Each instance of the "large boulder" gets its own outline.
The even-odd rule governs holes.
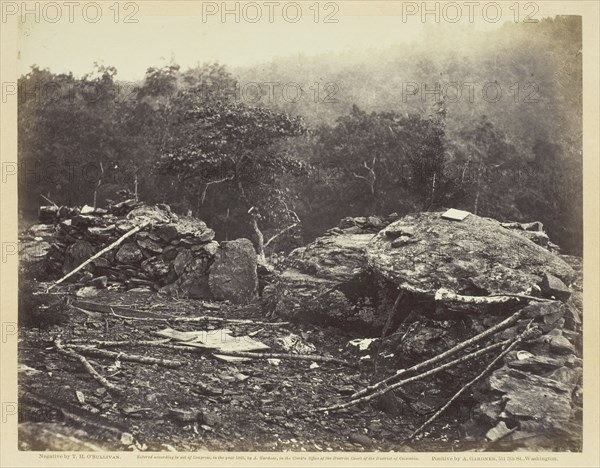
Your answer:
[[[573,269],[558,256],[491,219],[470,215],[461,221],[443,219],[440,213],[421,213],[413,216],[407,216],[383,229],[370,243],[367,250],[368,262],[373,271],[403,288],[432,297],[439,288],[447,288],[459,293],[483,295],[508,293],[515,294],[524,293],[540,283],[544,275],[548,273],[569,284],[574,275]]]
[[[367,218],[344,218],[338,228],[331,229],[327,234],[304,247],[294,250],[288,257],[289,267],[281,274],[279,285],[274,291],[265,290],[262,295],[273,308],[276,314],[287,319],[362,327],[364,325],[375,328],[383,324],[383,317],[375,310],[373,294],[376,290],[368,270],[366,248],[378,229],[367,223]]]
[[[573,269],[557,255],[522,236],[523,230],[517,230],[493,220],[470,215],[461,221],[445,220],[440,213],[429,212],[397,218],[345,218],[340,224],[307,246],[293,251],[288,258],[289,267],[281,275],[279,286],[264,289],[265,302],[279,315],[289,319],[326,322],[342,326],[382,329],[400,289],[406,292],[401,312],[396,319],[399,324],[409,312],[420,314],[440,312],[434,301],[436,290],[446,288],[465,295],[512,294],[527,293],[540,284],[544,276],[549,274],[569,284],[574,275]]]
[[[258,285],[257,268],[257,257],[252,242],[244,238],[221,243],[209,271],[209,283],[210,291],[217,300],[229,300],[234,303],[245,303],[256,297]]]

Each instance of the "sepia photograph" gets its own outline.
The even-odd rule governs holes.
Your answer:
[[[1,466],[133,466],[285,465],[474,466],[599,466],[597,441],[598,295],[598,2],[354,2],[350,1],[272,2],[214,1],[2,2],[2,354],[14,353],[14,365],[3,364],[2,444],[16,453]]]

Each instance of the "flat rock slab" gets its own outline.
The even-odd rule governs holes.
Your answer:
[[[351,280],[367,268],[365,250],[368,244],[373,239],[374,233],[368,233],[352,234],[343,233],[320,237],[305,247],[294,250],[290,255],[291,265],[303,272],[322,278],[342,283]]]
[[[505,393],[506,404],[503,411],[518,417],[532,419],[540,422],[544,421],[552,426],[564,421],[568,421],[571,416],[571,399],[569,386],[552,379],[527,373],[514,369],[504,367],[491,374],[489,381],[492,389]]]
[[[440,213],[427,213],[407,216],[391,224],[380,232],[369,244],[366,253],[370,268],[392,282],[431,296],[440,288],[447,288],[460,293],[471,293],[475,291],[486,294],[524,293],[528,288],[539,283],[544,274],[550,273],[568,284],[575,273],[572,268],[558,256],[528,240],[515,232],[504,228],[498,221],[471,215],[460,221],[443,219]],[[395,237],[387,234],[388,229],[392,232],[411,232],[410,236]]]
[[[229,300],[234,303],[246,303],[256,297],[258,287],[257,264],[257,258],[252,242],[244,238],[221,243],[214,260],[209,270],[209,288],[215,299],[220,300]]]

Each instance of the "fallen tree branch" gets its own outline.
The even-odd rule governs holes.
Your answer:
[[[108,390],[118,394],[122,393],[122,390],[118,387],[110,382],[104,377],[99,374],[93,367],[85,357],[77,353],[71,349],[64,347],[60,338],[60,336],[54,340],[54,344],[58,352],[79,361],[90,375],[104,387]]]
[[[450,368],[477,358],[492,351],[499,349],[508,344],[510,340],[505,341],[493,344],[467,355],[461,357],[435,368],[381,389],[376,392],[358,398],[354,398],[346,403],[313,409],[309,412],[326,412],[335,411],[357,405],[361,403],[368,402],[385,394],[413,382],[418,381],[446,370]]]
[[[518,321],[523,314],[521,309],[503,321],[483,332],[457,345],[442,353],[407,369],[403,369],[391,376],[375,384],[369,386],[351,396],[354,399],[360,397],[378,389],[407,374],[416,372],[435,364],[493,335],[494,334],[507,328]]]
[[[95,344],[99,346],[113,347],[116,346],[146,346],[162,348],[190,352],[197,352],[200,350],[204,350],[207,348],[189,347],[185,347],[178,345],[172,343],[170,338],[164,340],[153,340],[131,341],[108,341],[104,342],[100,341],[95,343],[94,341],[88,342],[91,344]]]
[[[94,255],[74,269],[58,280],[52,285],[47,289],[47,292],[71,276],[76,273],[95,260],[105,253],[111,250],[122,243],[127,238],[138,232],[149,224],[149,222],[145,222],[133,228],[122,236],[117,240]]]
[[[518,346],[523,341],[523,334],[517,338],[492,360],[484,370],[473,379],[463,386],[459,391],[455,393],[453,397],[433,415],[411,434],[408,439],[411,440],[424,430],[424,429],[430,425],[453,403],[464,393],[474,385],[486,375],[498,362],[501,359],[507,354]]]
[[[181,361],[144,356],[136,355],[132,355],[120,352],[110,351],[96,348],[84,345],[70,344],[66,347],[76,349],[81,353],[121,360],[122,361],[127,361],[145,364],[155,364],[173,368],[180,367],[186,364],[185,362]]]
[[[124,313],[141,314],[141,316],[152,316],[156,318],[161,318],[163,317],[157,316],[155,312],[141,311],[137,310],[127,307],[119,305],[113,304],[102,304],[89,301],[75,300],[72,304],[82,309],[107,314],[111,314],[111,308],[117,312]]]
[[[506,294],[482,296],[471,296],[461,295],[449,289],[441,288],[435,292],[435,302],[456,302],[481,305],[496,304],[504,303],[515,299],[532,300],[542,302],[554,302],[553,300],[534,296],[519,294]]]
[[[263,353],[253,352],[231,351],[221,351],[216,349],[198,348],[192,348],[205,351],[209,351],[213,354],[223,355],[235,357],[246,357],[258,359],[280,359],[303,360],[318,362],[322,362],[335,363],[345,365],[349,365],[348,362],[337,358],[317,355],[301,355],[282,353]],[[187,348],[186,346],[177,346],[176,349]]]
[[[193,317],[174,317],[170,316],[162,318],[163,317],[130,317],[117,314],[111,309],[112,315],[118,318],[129,320],[150,321],[165,321],[188,322],[194,322],[213,321],[224,322],[230,324],[264,325],[280,326],[289,324],[289,322],[257,322],[246,319],[230,319],[226,318],[205,316]]]
[[[128,340],[114,341],[92,340],[74,340],[70,341],[69,346],[76,345],[89,345],[109,347],[124,346],[159,346],[163,344],[167,344],[170,340],[170,337],[162,340],[142,340],[138,341]]]

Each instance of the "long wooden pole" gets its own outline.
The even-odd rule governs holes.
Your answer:
[[[523,316],[523,309],[520,309],[508,318],[485,331],[465,341],[460,343],[446,351],[427,360],[413,366],[407,369],[400,370],[395,374],[375,384],[369,386],[353,394],[351,398],[355,399],[386,386],[391,382],[409,373],[413,373],[435,364],[445,359],[454,355],[463,350],[480,342],[496,333],[505,329],[517,322]]]
[[[47,291],[49,291],[56,286],[64,281],[71,276],[79,271],[102,255],[111,250],[122,243],[126,239],[138,232],[149,224],[149,222],[145,222],[133,228],[122,236],[117,240],[94,255],[74,269],[61,278],[48,288]]]

